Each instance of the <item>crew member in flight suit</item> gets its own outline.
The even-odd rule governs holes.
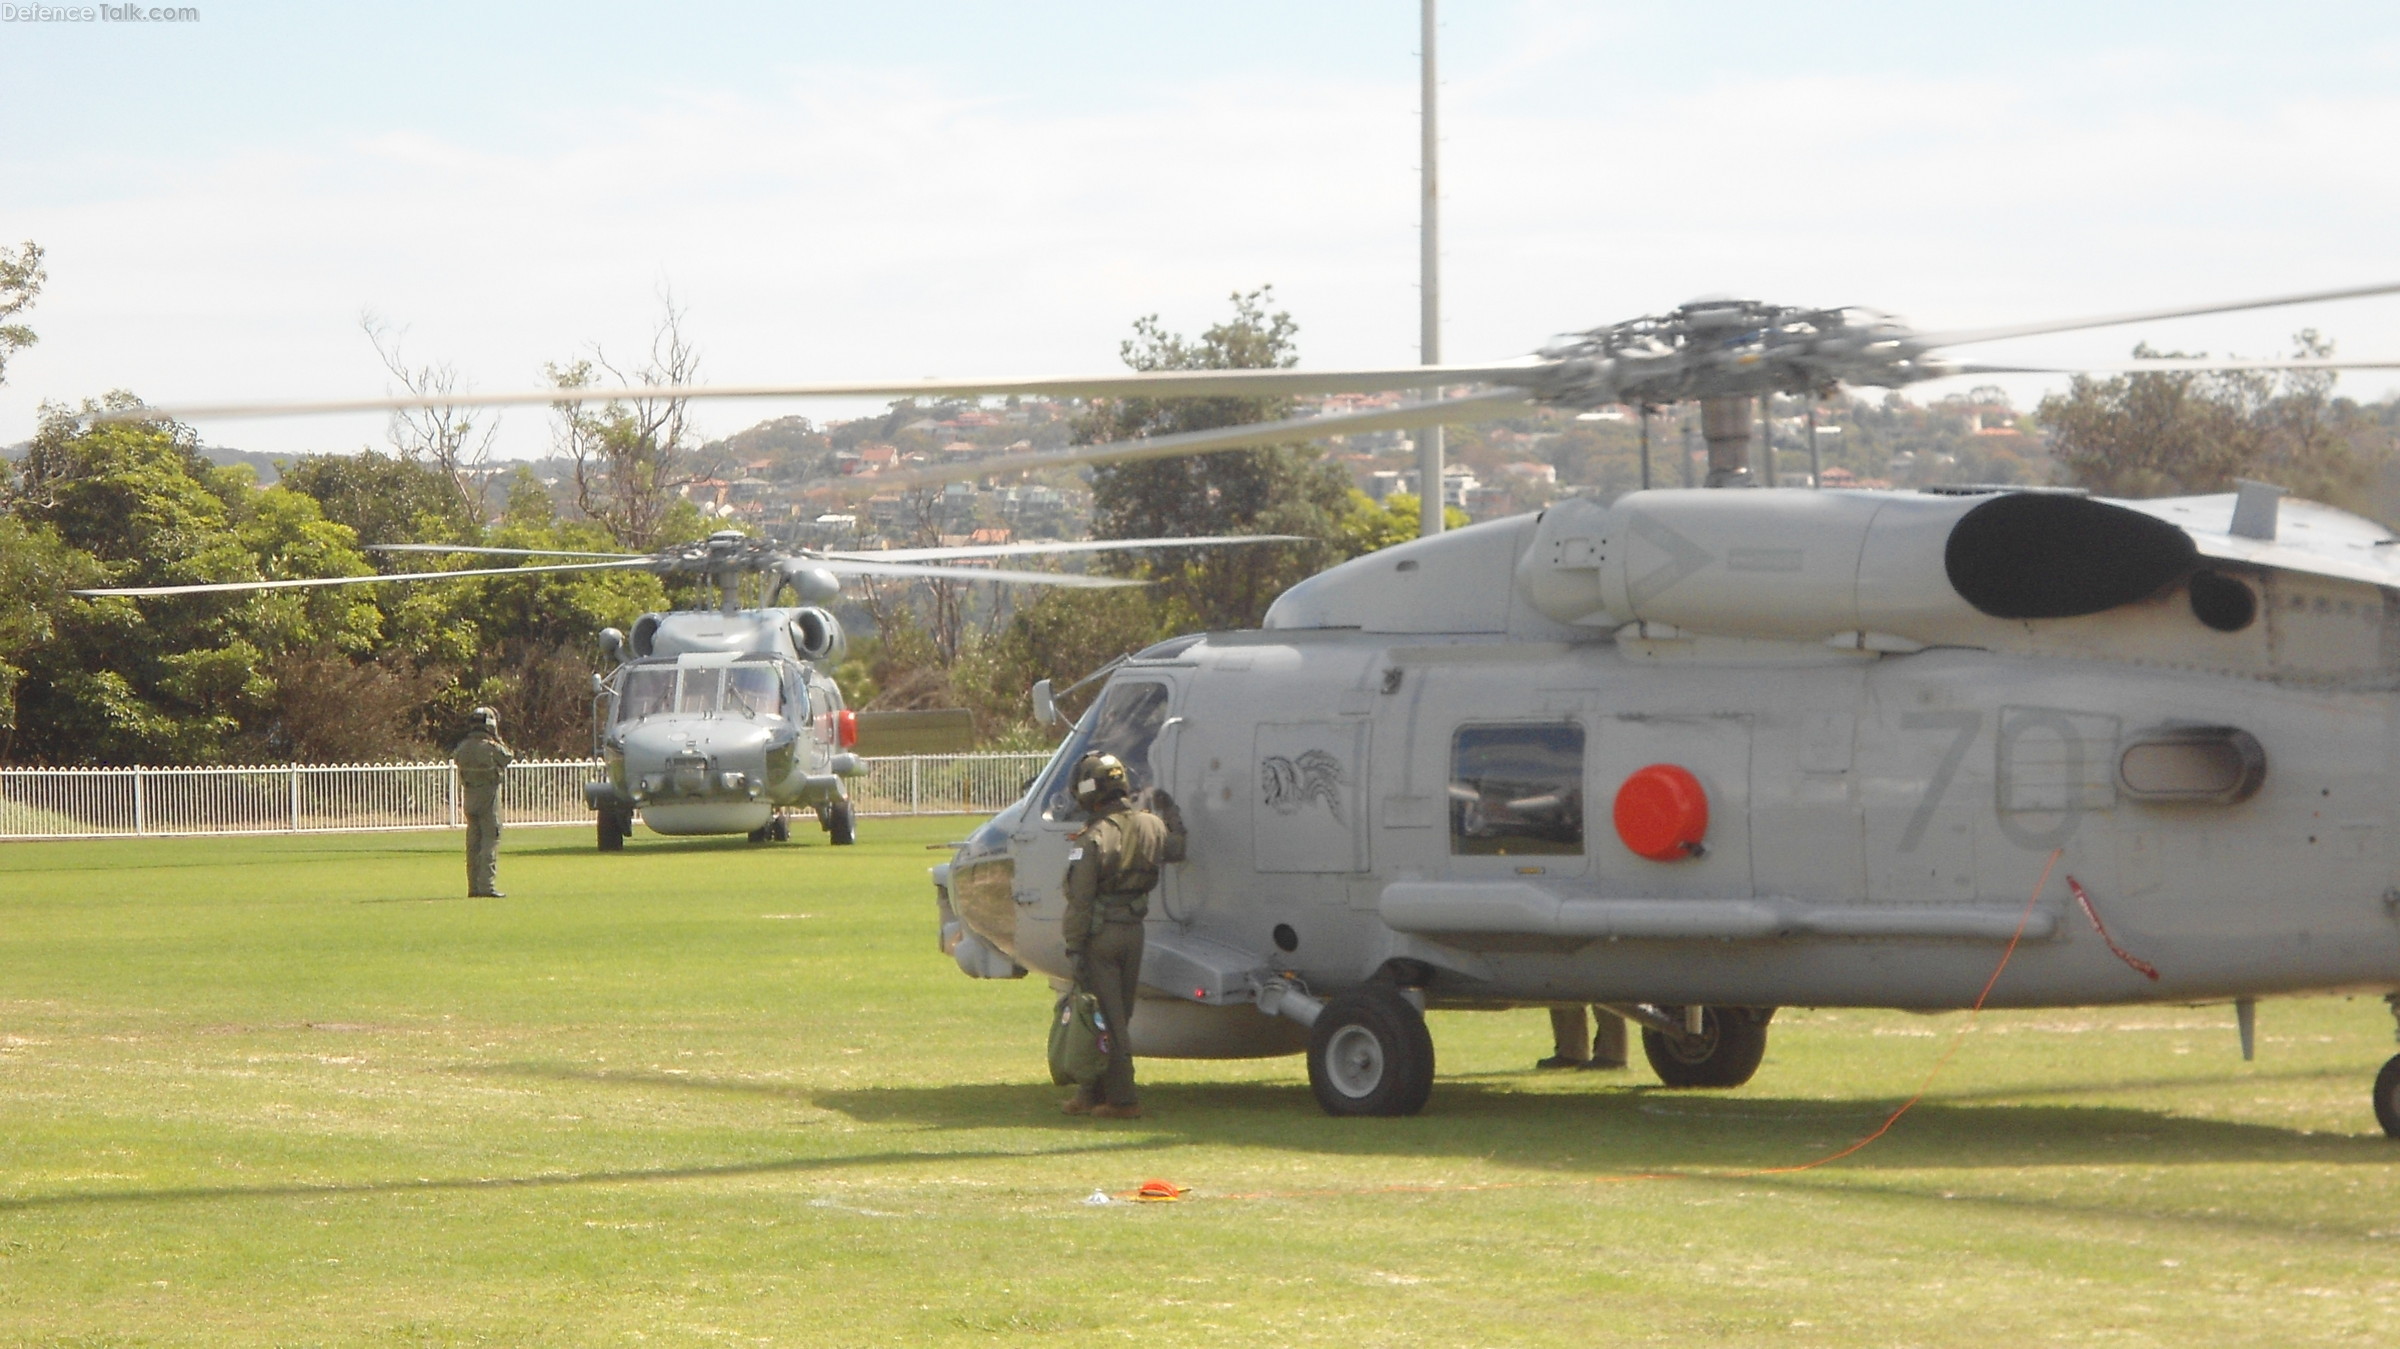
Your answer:
[[[470,715],[469,730],[450,754],[459,776],[467,829],[466,848],[470,897],[504,897],[496,888],[497,854],[501,828],[497,797],[503,772],[516,755],[500,738],[495,709],[479,706]]]
[[[1091,820],[1071,837],[1064,886],[1066,900],[1062,936],[1080,984],[1096,995],[1110,1035],[1109,1063],[1098,1085],[1080,1087],[1062,1106],[1064,1113],[1109,1118],[1139,1118],[1128,1029],[1137,994],[1149,893],[1157,885],[1162,864],[1184,860],[1185,838],[1178,810],[1162,790],[1152,793],[1160,814],[1131,805],[1128,770],[1112,753],[1086,753],[1075,766],[1072,781],[1076,802],[1091,814]]]

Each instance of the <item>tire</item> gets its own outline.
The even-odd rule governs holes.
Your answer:
[[[758,828],[748,831],[745,836],[746,841],[754,845],[766,843],[771,835],[771,826],[763,825]]]
[[[613,809],[604,807],[597,813],[597,848],[604,852],[623,850],[627,831],[622,828],[617,812]]]
[[[788,842],[790,833],[789,818],[779,811],[772,819],[768,828],[769,841],[777,843]]]
[[[1310,1083],[1321,1109],[1333,1116],[1406,1116],[1418,1113],[1428,1100],[1435,1069],[1434,1049],[1421,1012],[1395,989],[1378,985],[1340,996],[1328,1002],[1311,1030],[1307,1059]]]
[[[1704,1007],[1701,1034],[1696,1037],[1672,1037],[1645,1027],[1642,1036],[1644,1054],[1664,1085],[1676,1088],[1733,1088],[1749,1082],[1762,1061],[1772,1008]],[[1685,1009],[1678,1006],[1662,1006],[1660,1012],[1680,1020]]]
[[[850,802],[844,801],[834,805],[828,813],[826,824],[833,846],[847,846],[854,844],[856,839],[854,806]]]
[[[2374,1107],[2377,1120],[2388,1137],[2400,1139],[2400,1055],[2395,1055],[2381,1068],[2374,1086]]]

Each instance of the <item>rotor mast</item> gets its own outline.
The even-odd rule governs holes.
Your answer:
[[[1440,325],[1436,86],[1436,0],[1421,0],[1421,113],[1420,362],[1427,366],[1440,364]],[[1421,429],[1417,436],[1420,488],[1420,537],[1439,534],[1444,528],[1443,487],[1445,443],[1443,428],[1438,424]],[[1439,387],[1422,391],[1427,401],[1439,401]]]

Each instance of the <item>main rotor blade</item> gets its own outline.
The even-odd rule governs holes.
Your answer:
[[[1292,418],[1279,421],[1164,435],[1039,453],[994,455],[959,463],[814,482],[803,489],[831,487],[854,493],[926,486],[1050,468],[1139,461],[1382,430],[1486,421],[1525,414],[1538,406],[1520,391],[1500,391],[1370,412]]]
[[[874,382],[712,386],[682,385],[552,389],[493,394],[451,394],[306,401],[261,401],[203,404],[168,404],[100,414],[96,421],[195,420],[320,415],[459,407],[498,407],[671,399],[739,399],[819,397],[935,397],[944,395],[1187,398],[1384,392],[1434,386],[1531,381],[1547,364],[1515,363],[1485,366],[1420,366],[1339,371],[1268,369],[1135,372],[1050,378],[928,379]]]
[[[871,552],[822,552],[824,558],[898,562],[959,558],[1059,554],[1104,551],[1306,541],[1300,536],[1265,535],[1201,536],[1140,539],[1102,539],[1068,542],[1048,542],[996,545],[899,549]]]
[[[329,587],[390,582],[591,571],[644,569],[653,564],[647,559],[624,561],[341,577],[309,578],[137,587],[78,589],[69,593],[85,597],[141,597],[209,593]]]
[[[2400,293],[2400,282],[2247,300],[2170,308],[1989,328],[1918,334],[1907,340],[1919,350],[2034,335],[2083,330],[2133,323]]]
[[[645,554],[554,549],[536,549],[417,543],[365,545],[364,551],[403,553],[447,553],[504,556],[547,556],[592,559],[632,559],[649,557]]]
[[[2202,358],[2136,358],[2113,362],[2078,363],[2066,365],[1990,364],[1981,363],[1946,365],[1948,373],[1965,374],[2006,373],[2171,373],[2180,372],[2377,369],[2400,369],[2400,359],[2303,358],[2274,359]]]
[[[867,561],[848,557],[824,559],[816,564],[838,574],[892,577],[907,579],[952,579],[983,582],[1028,584],[1083,588],[1109,588],[1149,584],[1139,580],[1072,573],[1025,571],[991,568],[945,566],[921,563]]]

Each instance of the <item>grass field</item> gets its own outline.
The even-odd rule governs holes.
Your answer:
[[[962,832],[961,821],[865,821],[859,848],[654,839],[602,857],[582,829],[510,833],[498,901],[464,901],[457,835],[0,844],[0,1344],[1287,1344],[2266,1345],[2388,1342],[2400,1304],[2400,1148],[2375,1131],[2366,1087],[2391,1048],[2391,1020],[2374,997],[2266,1004],[2256,1064],[2241,1063],[2228,1008],[1987,1015],[1927,1100],[1882,1141],[1838,1165],[1786,1176],[1737,1175],[1816,1157],[1864,1133],[1915,1086],[1964,1017],[1786,1011],[1756,1081],[1731,1094],[1664,1093],[1645,1074],[1533,1074],[1548,1028],[1538,1011],[1433,1017],[1443,1074],[1421,1118],[1333,1121],[1315,1111],[1300,1061],[1145,1064],[1147,1120],[1112,1124],[1059,1117],[1040,1055],[1045,987],[966,980],[935,950],[926,845]],[[1086,1206],[1155,1175],[1195,1188],[1182,1204]]]

